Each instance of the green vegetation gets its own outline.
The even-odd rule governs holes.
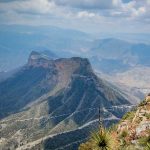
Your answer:
[[[135,112],[136,111],[130,111],[132,112],[127,112],[122,118],[122,120],[127,120],[125,119],[132,120],[134,118]]]
[[[109,150],[113,149],[114,145],[114,141],[112,137],[109,132],[110,131],[102,130],[99,132],[93,133],[92,138],[93,142],[95,146],[95,149],[99,150],[97,149],[105,150]]]
[[[145,116],[147,119],[150,119],[150,114],[148,113],[146,113]]]
[[[120,147],[121,149],[129,147],[128,146],[128,140],[127,142],[128,131],[127,130],[123,130],[120,134],[119,137]]]
[[[148,133],[149,133],[149,136],[141,138],[140,140],[139,138],[139,145],[143,147],[144,149],[145,150],[150,150],[150,129]]]
[[[123,130],[120,135],[121,138],[123,138],[127,137],[128,133],[128,131],[127,130]]]
[[[92,149],[97,150],[116,150],[117,148],[117,141],[115,139],[108,130],[102,128],[99,132],[96,132],[92,133],[91,138],[89,141],[84,144],[81,144],[79,148],[79,150],[94,150]]]
[[[105,129],[101,130],[98,132],[93,133],[89,141],[85,143],[80,145],[79,150],[150,150],[150,130],[147,126],[145,130],[142,125],[146,125],[143,121],[146,116],[146,121],[150,121],[149,107],[149,103],[147,103],[144,99],[144,101],[140,103],[140,105],[130,112],[126,113],[121,120],[118,125],[114,125],[112,126],[107,130]]]
[[[140,106],[144,106],[148,103],[146,102],[148,101],[144,100],[138,105]]]
[[[137,146],[135,148],[135,145],[129,142],[128,135],[128,131],[126,130],[123,131],[118,135],[115,134],[115,130],[114,132],[110,132],[110,130],[102,129],[98,132],[93,132],[89,140],[85,143],[81,144],[78,150],[150,150],[150,135],[147,137],[141,138],[139,141]]]

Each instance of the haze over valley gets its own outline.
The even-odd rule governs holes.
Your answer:
[[[150,84],[150,24],[149,20],[150,12],[150,5],[149,0],[138,1],[138,0],[64,0],[1,0],[0,3],[0,103],[0,150],[88,150],[92,149],[99,150],[105,145],[113,150],[146,150],[150,148],[149,138],[150,122],[149,112]]]

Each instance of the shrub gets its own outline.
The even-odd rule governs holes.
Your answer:
[[[96,132],[92,133],[91,138],[88,142],[85,143],[80,145],[79,150],[118,150],[118,144],[116,139],[112,137],[111,133],[107,130],[102,128],[99,132]]]
[[[113,138],[110,133],[110,132],[105,129],[102,129],[98,132],[96,132],[92,134],[92,139],[95,150],[116,150],[116,143],[114,138],[113,140]]]
[[[148,137],[144,137],[140,139],[139,140],[139,145],[143,147],[144,149],[145,150],[150,150],[150,134],[149,135]],[[150,131],[148,132],[150,133]]]
[[[122,120],[126,120],[127,119],[132,120],[134,118],[135,114],[135,112],[133,111],[129,112],[128,112],[123,116]]]

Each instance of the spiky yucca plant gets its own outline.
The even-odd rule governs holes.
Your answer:
[[[98,132],[96,132],[92,134],[92,137],[93,147],[94,145],[93,150],[116,150],[115,140],[113,138],[110,133],[110,132],[105,129],[100,129],[100,131]]]

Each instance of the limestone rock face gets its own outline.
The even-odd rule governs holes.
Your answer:
[[[118,133],[121,133],[123,131],[127,131],[128,133],[128,134],[127,138],[130,139],[130,142],[135,143],[133,142],[137,143],[134,141],[138,141],[138,139],[149,136],[150,126],[150,104],[147,98],[150,96],[147,96],[143,102],[135,109],[137,110],[134,110],[126,114],[121,121],[118,126]]]
[[[48,57],[37,52],[33,51],[32,51],[29,57],[28,62],[28,66],[37,67],[41,67],[48,68],[51,64],[52,66],[52,61],[49,60]]]
[[[53,60],[46,57],[46,56],[36,52],[32,52],[29,57],[28,63],[15,74],[12,78],[5,80],[5,82],[0,83],[0,105],[0,118],[4,118],[0,122],[0,136],[3,138],[2,143],[4,148],[16,147],[20,147],[23,145],[29,146],[27,142],[37,145],[43,140],[54,136],[57,140],[57,134],[59,135],[63,133],[67,136],[67,132],[77,130],[84,131],[83,128],[98,122],[98,109],[101,104],[105,111],[104,115],[105,123],[108,127],[112,122],[117,122],[122,116],[122,115],[132,107],[130,102],[125,94],[113,85],[102,79],[97,77],[93,71],[88,59],[79,57],[55,59]],[[75,137],[71,134],[80,134],[77,132],[72,132],[68,134],[73,137]],[[56,147],[57,149],[60,144],[58,140]],[[71,143],[75,141],[71,137],[68,142],[71,138]]]

